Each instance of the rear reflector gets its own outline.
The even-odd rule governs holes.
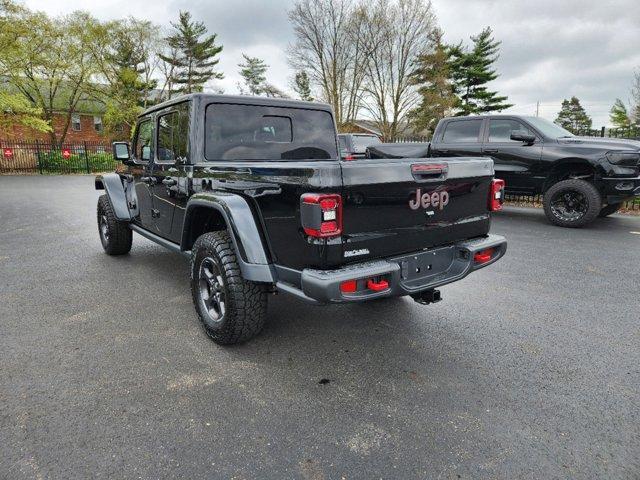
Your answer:
[[[500,179],[493,179],[490,187],[489,200],[488,205],[489,211],[497,211],[501,210],[504,202],[504,194],[505,184],[504,180]]]
[[[340,195],[336,194],[320,194],[308,193],[301,196],[301,222],[305,233],[310,236],[317,238],[322,238],[335,237],[340,235],[342,231],[342,200]]]
[[[494,252],[494,249],[490,248],[479,252],[475,253],[474,258],[474,262],[480,264],[486,263],[491,260]]]
[[[352,293],[356,292],[357,288],[357,284],[356,280],[347,280],[349,281],[342,282],[340,285],[340,289],[342,293]]]

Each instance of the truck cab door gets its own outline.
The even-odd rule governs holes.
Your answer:
[[[180,243],[185,209],[189,194],[189,188],[186,170],[191,167],[187,166],[189,151],[189,117],[190,113],[189,102],[172,105],[165,110],[158,112],[156,120],[157,148],[151,174],[153,178],[153,201],[154,233],[155,233],[176,243]]]
[[[150,175],[150,166],[153,155],[153,120],[149,117],[140,120],[137,126],[133,144],[132,154],[132,158],[129,163],[128,173],[133,177],[133,182],[135,193],[135,205],[138,215],[134,219],[135,222],[145,229],[151,229],[153,223],[152,212],[152,185],[153,181]]]
[[[481,156],[482,144],[481,136],[483,119],[479,118],[461,118],[457,119],[448,120],[442,133],[438,133],[439,138],[435,138],[431,145],[431,156],[436,157],[480,156]]]
[[[489,122],[486,139],[482,149],[483,154],[493,158],[497,178],[505,179],[506,190],[515,193],[525,194],[532,193],[537,190],[537,183],[543,182],[545,178],[536,179],[534,173],[536,164],[540,162],[542,151],[542,139],[538,136],[533,144],[529,144],[519,141],[510,140],[511,132],[521,132],[535,135],[534,131],[517,119],[501,118],[491,118]]]

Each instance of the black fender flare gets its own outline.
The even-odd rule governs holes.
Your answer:
[[[275,269],[270,261],[261,237],[259,228],[252,211],[247,201],[239,195],[226,192],[197,193],[189,199],[186,207],[181,246],[182,251],[190,249],[190,232],[193,210],[199,207],[208,208],[220,213],[226,224],[229,233],[231,237],[243,277],[248,280],[258,282],[276,283]]]
[[[131,215],[128,206],[126,194],[122,179],[117,173],[110,173],[109,174],[99,175],[95,179],[95,186],[96,190],[105,190],[108,196],[116,217],[119,221],[131,222]]]

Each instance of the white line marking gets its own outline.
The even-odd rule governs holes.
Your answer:
[[[630,231],[631,234],[640,235],[640,232],[636,231]]]

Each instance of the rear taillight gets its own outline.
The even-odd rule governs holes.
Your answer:
[[[345,281],[340,284],[340,289],[342,293],[353,293],[357,291],[357,281],[355,280],[347,280],[349,281]]]
[[[307,235],[318,238],[323,238],[339,236],[342,231],[342,200],[340,195],[336,194],[316,194],[308,193],[301,196],[301,220],[304,231]]]
[[[497,211],[501,210],[504,202],[504,194],[505,184],[504,180],[500,179],[493,179],[490,187],[489,202],[488,206],[490,211]]]
[[[355,160],[355,157],[351,154],[350,153],[345,156],[342,158],[346,161],[351,161]]]

